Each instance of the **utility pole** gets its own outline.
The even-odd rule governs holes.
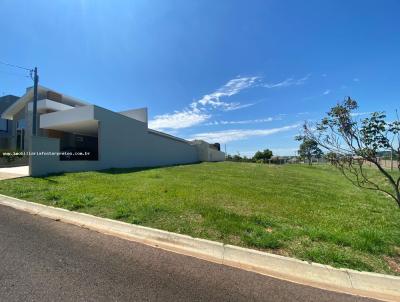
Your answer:
[[[37,72],[37,67],[35,67],[33,71],[34,75],[34,79],[33,77],[34,83],[34,89],[33,106],[33,110],[32,129],[32,135],[35,136],[37,135],[37,104],[38,94],[37,92],[38,88],[38,84],[39,78]]]

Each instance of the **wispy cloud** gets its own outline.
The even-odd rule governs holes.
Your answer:
[[[304,112],[300,112],[296,113],[296,116],[303,116],[308,115],[311,113],[307,111]]]
[[[228,108],[232,108],[235,104],[237,107],[241,103],[232,103],[221,101],[221,97],[229,97],[239,93],[241,91],[254,85],[258,78],[259,77],[253,76],[255,77],[246,77],[236,78],[229,81],[223,86],[216,91],[210,94],[205,95],[199,100],[196,103],[204,106],[209,105],[215,108],[217,107],[221,107],[224,109]]]
[[[309,74],[301,78],[297,79],[290,77],[292,78],[288,78],[280,82],[274,83],[267,83],[263,84],[263,87],[270,88],[279,88],[286,87],[303,85],[309,79],[311,75]]]
[[[271,151],[272,149],[274,155],[287,156],[288,156],[296,155],[298,148],[271,148]]]
[[[245,104],[235,103],[231,103],[223,109],[225,110],[223,111],[232,111],[247,108],[255,105],[257,103],[249,103]]]
[[[356,117],[360,116],[367,115],[371,114],[373,112],[355,112],[351,113],[351,116]]]
[[[332,90],[328,89],[324,91],[323,94],[324,95],[328,95],[332,92],[330,91]]]
[[[239,93],[243,90],[254,86],[260,78],[256,76],[249,77],[239,77],[231,80],[214,92],[205,95],[200,99],[191,103],[190,105],[182,110],[155,116],[154,119],[149,121],[149,127],[158,130],[188,128],[203,123],[211,117],[214,110],[231,111],[253,106],[256,103],[251,103],[243,104],[239,102],[228,102],[221,98],[228,98]]]
[[[263,136],[267,136],[286,131],[292,130],[300,127],[300,124],[293,124],[295,125],[290,125],[278,128],[262,129],[256,129],[252,130],[246,129],[238,129],[218,131],[214,132],[200,133],[196,134],[189,138],[191,140],[197,139],[206,141],[212,143],[216,142],[223,143],[240,140],[247,139],[251,137]]]
[[[192,110],[183,110],[185,111],[178,112],[178,111],[171,114],[165,114],[156,116],[153,120],[149,121],[149,128],[156,129],[156,130],[163,129],[178,129],[190,127],[196,125],[205,121],[209,119],[210,115],[200,112],[196,112]]]
[[[354,83],[355,82],[359,82],[361,80],[358,78],[353,78]]]
[[[280,115],[275,117],[270,117],[258,119],[242,120],[234,120],[230,121],[224,120],[218,120],[206,123],[205,125],[208,126],[218,125],[222,125],[249,124],[263,123],[270,122],[278,120],[282,120],[282,116],[284,115]]]

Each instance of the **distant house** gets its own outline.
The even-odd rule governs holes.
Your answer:
[[[226,155],[219,150],[219,144],[211,145],[203,141],[190,141],[148,128],[148,121],[147,108],[136,109],[120,112],[114,112],[106,109],[60,93],[40,85],[38,91],[37,114],[37,136],[32,136],[32,130],[33,88],[28,88],[23,96],[11,102],[9,106],[0,114],[2,119],[15,126],[10,128],[12,138],[3,146],[13,149],[31,151],[29,163],[31,176],[62,172],[97,170],[111,168],[134,167],[148,167],[192,163],[203,161],[223,161]]]

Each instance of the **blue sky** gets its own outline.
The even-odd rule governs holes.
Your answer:
[[[0,0],[0,61],[29,67],[38,66],[42,85],[116,111],[148,106],[151,127],[189,139],[199,138],[226,143],[228,153],[250,155],[260,149],[269,148],[279,155],[293,154],[299,144],[293,140],[302,121],[319,119],[332,105],[349,95],[359,101],[361,113],[382,110],[392,114],[400,103],[400,1],[393,0],[375,1],[312,1],[241,1],[173,0],[97,1],[72,0],[44,1]],[[11,94],[21,95],[31,83],[22,70],[14,69],[0,64],[0,95]]]

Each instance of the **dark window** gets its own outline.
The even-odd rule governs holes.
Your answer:
[[[66,136],[62,138],[60,146],[60,150],[66,154],[60,155],[60,160],[64,161],[77,160],[81,160],[98,161],[98,137],[94,137],[72,134],[73,140],[69,140],[70,136]]]
[[[24,150],[24,138],[25,130],[23,129],[17,129],[17,150]]]
[[[0,132],[8,132],[8,120],[0,118]]]

